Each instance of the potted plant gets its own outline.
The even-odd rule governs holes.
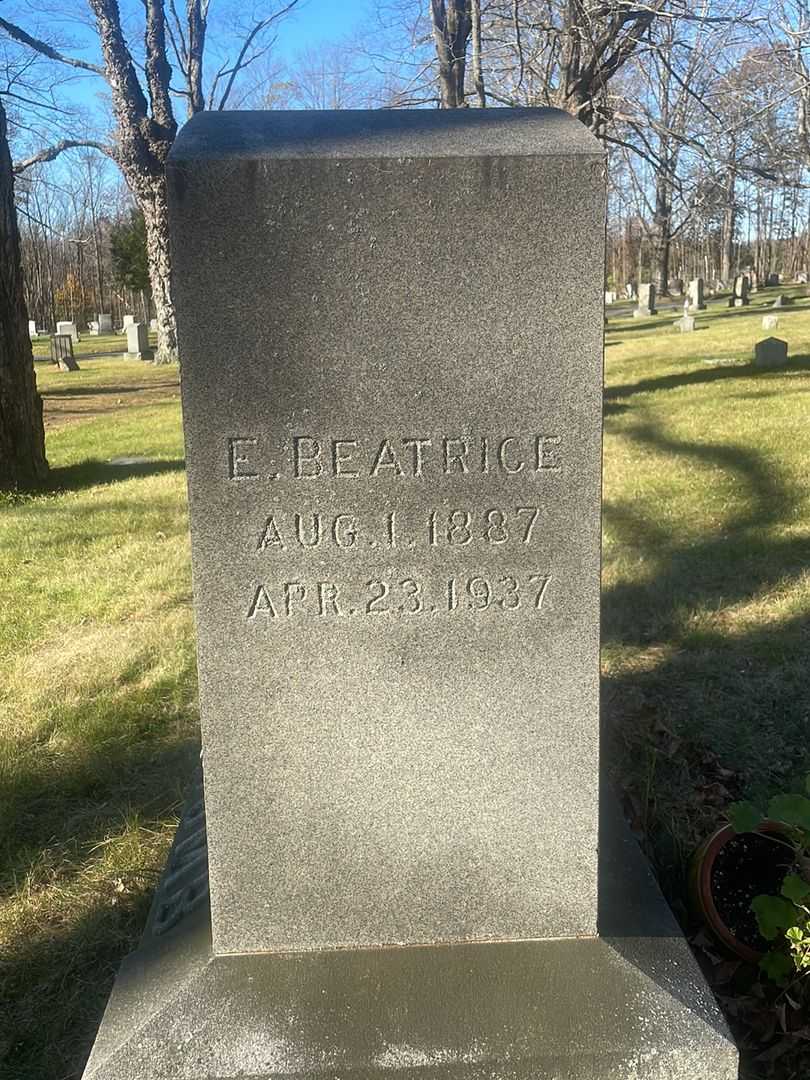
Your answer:
[[[751,802],[732,803],[728,813],[730,823],[716,832],[698,851],[692,865],[691,893],[697,907],[716,936],[735,954],[750,962],[758,962],[767,975],[783,985],[790,977],[810,971],[810,797],[810,776],[805,784],[808,795],[790,793],[772,797],[765,814]]]

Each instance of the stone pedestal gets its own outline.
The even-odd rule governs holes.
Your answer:
[[[599,699],[600,511],[605,188],[603,148],[582,126],[558,110],[203,113],[184,128],[171,155],[169,185],[190,506],[205,775],[206,834],[196,813],[181,833],[143,945],[119,979],[87,1070],[93,1080],[380,1076],[593,1080],[732,1080],[737,1058],[709,992],[633,845],[600,820]]]

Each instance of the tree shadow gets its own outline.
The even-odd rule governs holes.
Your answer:
[[[134,459],[121,464],[95,459],[87,459],[75,465],[51,468],[46,487],[49,493],[78,490],[83,488],[114,483],[133,478],[161,475],[162,474],[185,471],[185,459],[180,459],[139,461]]]
[[[165,382],[160,382],[151,380],[136,384],[132,383],[125,385],[100,385],[84,387],[80,385],[61,387],[57,389],[48,388],[42,392],[42,397],[50,399],[63,399],[75,396],[84,397],[90,397],[100,395],[121,395],[136,394],[145,391],[166,389],[171,387],[179,390],[179,384],[175,378]]]
[[[0,963],[0,1076],[1,1080],[79,1079],[114,976],[123,956],[131,951],[142,929],[160,867],[126,866],[126,847],[120,849],[117,878],[94,868],[103,859],[108,841],[134,820],[153,837],[165,828],[165,821],[177,815],[199,759],[198,742],[189,732],[194,724],[194,661],[191,657],[173,677],[159,680],[144,690],[133,667],[71,708],[63,708],[27,740],[15,742],[14,767],[0,772],[0,869],[0,891],[21,896],[17,931],[8,937]],[[49,902],[42,915],[31,899],[39,889],[48,889]],[[40,881],[27,892],[19,887],[31,872]],[[84,725],[67,746],[65,735],[74,723]],[[49,749],[55,736],[59,748]]]
[[[736,622],[729,609],[801,579],[810,563],[810,539],[802,535],[774,538],[768,530],[795,521],[799,495],[753,447],[697,444],[670,438],[651,425],[641,423],[625,434],[643,447],[718,469],[735,478],[747,497],[714,534],[695,539],[647,518],[628,503],[604,503],[605,524],[617,534],[617,544],[642,554],[647,572],[645,580],[621,581],[603,590],[603,647],[634,650],[634,663],[622,663],[620,675],[604,679],[604,716],[614,776],[634,792],[666,894],[682,917],[686,917],[685,864],[696,842],[723,822],[727,804],[742,793],[764,796],[789,787],[810,768],[810,697],[806,677],[810,622],[805,612]]]
[[[655,392],[731,379],[770,378],[810,372],[810,355],[804,354],[790,357],[788,364],[784,367],[776,369],[765,369],[757,368],[751,363],[737,363],[724,366],[714,366],[706,365],[701,368],[672,373],[652,378],[642,379],[635,383],[623,384],[606,387],[604,392],[605,414],[610,415],[612,402],[640,393]]]

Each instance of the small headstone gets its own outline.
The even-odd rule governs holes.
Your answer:
[[[769,337],[756,343],[754,357],[754,366],[760,368],[776,368],[785,366],[788,360],[787,341],[773,337]]]
[[[28,328],[29,336],[32,340],[38,336],[35,320],[28,320]]]
[[[78,371],[79,367],[74,357],[73,348],[73,340],[70,334],[56,334],[50,338],[50,359],[61,371]]]
[[[56,327],[56,335],[69,335],[74,343],[79,342],[79,336],[74,322],[70,321],[58,321]]]
[[[773,315],[764,315],[762,321],[762,328],[772,330],[777,329],[779,320],[777,316]]]
[[[766,283],[768,287],[774,287],[780,285],[780,277],[779,273],[772,272],[768,274],[767,278]]]
[[[704,299],[704,283],[703,278],[699,277],[689,281],[687,297],[690,310],[705,310],[706,306]]]
[[[378,1080],[560,1077],[650,1080],[667,1076],[737,1078],[738,1057],[690,951],[647,872],[637,877],[639,851],[600,798],[599,733],[600,508],[605,170],[603,146],[572,117],[552,109],[199,113],[173,144],[168,177],[191,518],[205,792],[180,828],[147,930],[145,946],[115,988],[86,1075],[93,1080],[343,1078]],[[446,281],[462,277],[452,334],[447,333]],[[461,206],[477,227],[435,229]],[[473,272],[497,249],[498,275]]]
[[[748,278],[748,291],[752,294],[758,293],[759,282],[758,273],[752,270],[747,272],[745,276]]]
[[[614,303],[617,298],[616,293],[612,291],[605,291],[605,305]]]
[[[98,327],[98,321],[89,321],[88,324],[89,333],[93,336],[97,336],[99,332]]]
[[[670,291],[673,295],[678,296],[682,295],[684,290],[684,283],[682,278],[675,278],[670,281]]]
[[[112,315],[108,313],[100,313],[97,315],[98,333],[104,335],[113,333],[113,322]]]
[[[625,295],[626,299],[632,300],[636,298],[636,290],[634,282],[628,282],[625,286]]]
[[[749,305],[749,292],[750,282],[747,275],[738,275],[734,281],[734,288],[731,306],[737,307]]]
[[[152,358],[152,352],[149,345],[148,335],[148,331],[145,323],[138,322],[127,325],[127,358],[131,359],[148,360]]]
[[[779,294],[774,300],[771,307],[778,308],[786,306],[792,303],[792,297],[786,294]]]
[[[633,313],[634,317],[644,317],[656,314],[657,310],[655,306],[656,294],[655,284],[651,283],[640,284],[638,291],[638,305]]]
[[[674,321],[673,325],[681,332],[691,332],[695,330],[695,318],[685,314],[679,319]]]
[[[122,331],[121,329],[122,334],[126,334],[129,327],[135,324],[135,319],[134,315],[129,314],[125,314],[123,317]]]
[[[808,275],[806,271],[799,271],[796,275],[796,282],[802,284],[808,284]]]

